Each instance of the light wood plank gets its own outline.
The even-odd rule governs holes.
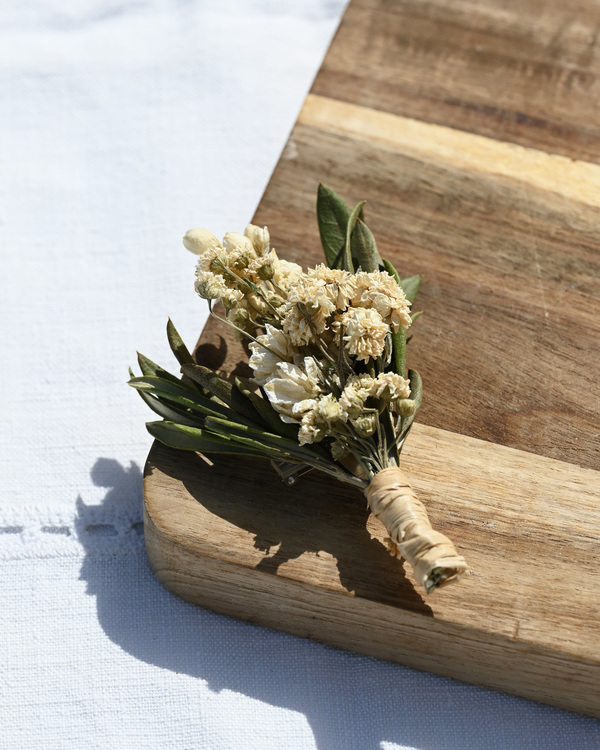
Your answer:
[[[384,142],[398,152],[421,155],[428,160],[440,162],[447,170],[461,170],[505,177],[517,181],[520,185],[554,193],[564,198],[598,208],[600,204],[600,165],[576,160],[446,127],[412,119],[316,95],[308,94],[297,122],[333,133],[346,134],[357,140],[372,143]]]
[[[368,515],[362,495],[314,472],[290,490],[282,485],[266,462],[217,459],[211,469],[198,458],[155,446],[146,469],[145,486],[147,545],[151,564],[160,581],[181,596],[215,610],[341,646],[600,716],[600,649],[598,645],[600,593],[596,584],[600,535],[600,473],[417,424],[406,448],[404,465],[435,526],[451,537],[473,566],[473,574],[459,584],[427,597],[414,588],[410,572],[386,553],[382,524]]]

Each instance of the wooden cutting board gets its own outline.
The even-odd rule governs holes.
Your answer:
[[[153,445],[145,473],[145,528],[149,558],[157,577],[172,591],[201,606],[315,639],[600,717],[600,595],[597,581],[600,541],[600,108],[599,6],[590,0],[555,3],[548,0],[352,0],[253,220],[268,225],[279,255],[307,266],[322,260],[313,204],[319,180],[353,203],[367,198],[366,217],[381,250],[405,276],[421,272],[425,278],[416,308],[426,312],[414,326],[408,361],[424,375],[425,401],[403,455],[405,469],[437,528],[449,536],[474,569],[469,579],[428,597],[414,587],[410,572],[385,552],[383,527],[368,515],[362,495],[313,472],[288,489],[266,463],[216,458],[212,468],[196,456]],[[196,355],[202,363],[228,371],[244,367],[245,353],[224,328],[210,321],[201,337]]]

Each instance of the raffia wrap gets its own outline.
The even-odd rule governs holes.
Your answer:
[[[459,555],[451,541],[444,535],[432,529],[424,506],[416,497],[404,473],[397,467],[390,467],[377,473],[365,491],[371,511],[384,525],[390,537],[392,555],[405,558],[411,565],[417,582],[423,584],[427,591],[460,579],[468,570],[468,566],[463,557]]]

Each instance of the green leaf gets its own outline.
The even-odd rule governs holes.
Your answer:
[[[147,376],[152,376],[161,377],[176,383],[180,382],[179,378],[165,370],[144,355],[138,352],[137,355],[138,363],[142,372],[142,375]]]
[[[226,404],[231,406],[231,397],[232,385],[226,380],[210,369],[195,363],[187,363],[182,365],[181,372],[195,382],[199,384],[210,393]]]
[[[342,269],[354,274],[354,267],[352,257],[352,235],[357,223],[358,218],[366,201],[361,201],[353,209],[348,220],[346,231]]]
[[[382,262],[385,271],[391,275],[396,281],[398,285],[402,287],[402,283],[399,275],[397,271],[391,262],[387,259],[383,259]]]
[[[241,437],[246,437],[259,439],[265,445],[269,444],[278,449],[288,452],[295,452],[299,451],[305,454],[305,449],[298,445],[296,441],[285,438],[255,426],[243,425],[224,418],[216,417],[207,418],[205,425],[207,429],[218,431],[221,434],[226,434],[232,439],[238,439]]]
[[[261,451],[256,451],[242,445],[223,439],[212,433],[206,433],[203,429],[186,426],[167,421],[158,421],[145,424],[148,432],[159,441],[173,448],[204,453],[214,452],[218,453],[250,456],[263,458],[268,457]]]
[[[392,353],[395,372],[402,377],[405,377],[406,359],[406,347],[407,339],[406,332],[401,328],[396,332],[391,334],[392,340]],[[385,258],[382,262],[385,270],[395,279],[397,283],[401,286],[401,281],[399,275],[392,263]]]
[[[359,217],[352,233],[351,240],[351,253],[355,268],[360,267],[363,271],[370,272],[377,271],[384,264],[377,249],[375,239],[371,231],[364,222]]]
[[[298,444],[286,443],[283,438],[260,430],[247,428],[236,423],[232,423],[227,420],[212,417],[207,419],[205,426],[209,432],[223,439],[238,443],[269,458],[279,460],[304,461],[304,453]]]
[[[422,401],[423,389],[421,376],[416,370],[408,369],[408,376],[410,387],[410,397],[415,403],[415,410],[413,414],[403,420],[402,428],[401,439],[404,440],[410,429],[417,413]]]
[[[170,318],[169,317],[167,325],[167,337],[171,348],[180,365],[189,364],[194,364],[194,359],[193,358],[176,329]]]
[[[413,303],[416,296],[418,292],[422,279],[421,275],[415,275],[401,280],[401,285],[408,300]]]
[[[254,424],[260,427],[269,427],[268,423],[263,418],[261,414],[254,404],[253,400],[248,397],[237,385],[233,385],[231,393],[231,406],[234,411]]]
[[[341,268],[346,239],[346,230],[351,213],[349,208],[342,198],[329,188],[319,183],[317,199],[317,219],[321,241],[327,265],[331,268]]]
[[[259,428],[232,423],[225,419],[212,417],[207,419],[205,425],[207,429],[214,430],[221,435],[226,435],[235,440],[246,439],[258,439],[265,449],[282,451],[298,460],[307,461],[314,463],[324,460],[331,464],[331,459],[328,453],[319,446],[313,445],[309,448],[301,446],[294,440],[290,440],[281,436],[263,430]]]
[[[181,424],[191,426],[200,427],[204,421],[205,415],[197,415],[191,414],[186,410],[167,403],[159,397],[150,394],[141,390],[136,390],[142,399],[149,407],[153,411],[164,419],[172,421]]]
[[[411,320],[413,324],[421,315],[422,315],[423,311],[417,311],[411,315]]]
[[[415,415],[422,402],[423,390],[422,379],[419,373],[415,370],[409,369],[408,376],[411,392],[410,397],[415,403],[416,408],[415,411]]]
[[[238,379],[236,379],[236,385],[240,390],[252,403],[264,422],[273,432],[296,442],[299,428],[295,425],[283,422],[278,413],[272,406],[267,397],[261,398],[258,394],[251,391]]]
[[[174,381],[157,376],[134,376],[127,383],[132,387],[141,390],[153,391],[158,389],[167,393],[186,398],[191,400],[208,401],[208,398],[202,396],[195,390],[178,380]]]
[[[189,409],[205,415],[226,416],[234,416],[233,412],[226,406],[202,396],[198,393],[189,389],[185,385],[173,383],[164,379],[155,377],[133,377],[128,384],[139,391],[146,391],[169,403],[185,410]]]

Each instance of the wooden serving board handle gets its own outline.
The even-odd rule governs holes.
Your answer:
[[[404,1],[352,0],[255,216],[254,223],[267,224],[279,256],[310,266],[323,260],[313,208],[318,181],[324,181],[351,203],[368,198],[367,219],[381,250],[404,275],[425,275],[417,306],[426,312],[415,324],[408,362],[424,375],[425,401],[403,454],[403,466],[435,527],[450,538],[474,569],[468,580],[425,598],[401,563],[386,554],[383,527],[367,513],[364,496],[313,471],[293,488],[284,487],[267,463],[217,458],[211,468],[197,456],[153,445],[145,474],[145,531],[149,559],[158,578],[173,592],[204,607],[326,642],[600,717],[600,595],[597,584],[600,532],[600,380],[597,373],[600,327],[600,110],[597,106],[600,62],[594,30],[600,23],[600,8],[591,0],[559,5],[540,0],[523,0],[517,6],[492,0],[466,5],[446,0]],[[224,327],[208,322],[195,355],[204,364],[227,372],[244,370],[245,352]]]

